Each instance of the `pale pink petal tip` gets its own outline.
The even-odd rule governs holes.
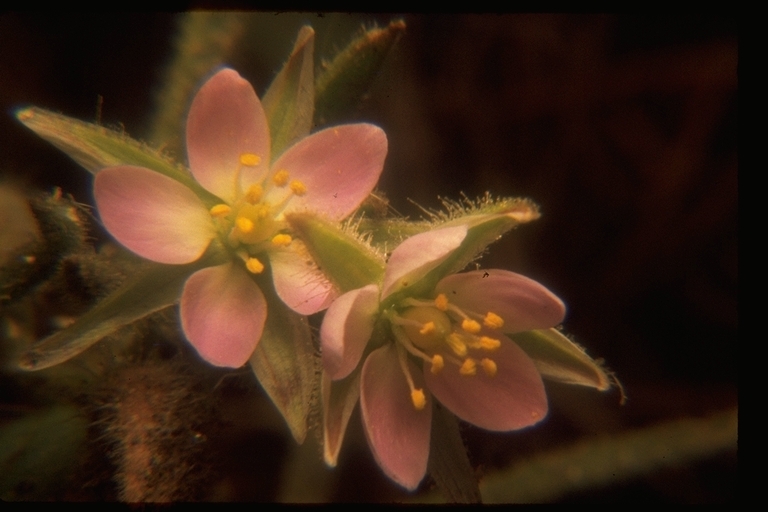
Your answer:
[[[228,263],[223,265],[202,269],[193,274],[186,282],[181,297],[180,312],[182,327],[187,338],[204,360],[216,366],[237,368],[245,364],[260,340],[267,314],[267,305],[262,292],[247,272],[234,264]]]
[[[146,168],[131,166],[120,166],[101,170],[95,177],[94,186],[95,201],[102,221],[107,229],[119,242],[138,255],[158,263],[180,264],[196,261],[203,253],[215,235],[215,228],[208,210],[197,196],[185,186],[171,178]]]
[[[367,358],[362,370],[360,403],[364,427],[369,445],[377,462],[387,476],[400,485],[409,490],[415,490],[425,475],[429,456],[430,434],[432,411],[431,401],[419,371],[413,363],[408,363],[416,387],[424,390],[427,399],[426,408],[416,411],[411,400],[411,393],[398,361],[396,349],[390,344],[372,352]]]
[[[196,180],[208,190],[227,202],[233,202],[235,193],[235,177],[239,167],[241,154],[253,154],[259,157],[258,165],[241,169],[241,178],[244,183],[250,183],[266,174],[270,160],[270,135],[264,110],[251,84],[232,69],[222,69],[203,85],[193,100],[187,119],[186,138],[190,169]]]
[[[286,212],[308,210],[321,212],[332,220],[342,220],[357,209],[374,188],[382,172],[387,151],[387,137],[379,127],[369,124],[349,124],[325,129],[299,141],[278,158],[272,167],[273,171],[287,170],[290,177],[306,184],[306,194],[294,197],[288,205]]]
[[[333,302],[326,312],[323,321],[320,332],[322,347],[322,360],[324,369],[333,380],[338,380],[346,377],[356,368],[373,331],[379,303],[378,299],[379,291],[377,285],[370,285],[363,288],[351,291],[341,296]]]

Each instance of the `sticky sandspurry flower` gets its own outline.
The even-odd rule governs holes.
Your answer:
[[[468,230],[460,226],[428,232],[409,238],[394,250],[387,264],[382,286],[371,285],[348,292],[335,300],[326,313],[321,329],[323,367],[331,379],[338,380],[348,376],[357,366],[375,329],[383,326],[390,341],[370,351],[363,365],[360,382],[361,413],[368,442],[376,460],[388,477],[408,489],[415,489],[425,475],[429,453],[432,395],[461,419],[490,431],[512,431],[532,425],[543,419],[549,409],[541,377],[532,360],[504,334],[552,327],[563,321],[565,310],[563,302],[538,282],[506,270],[479,270],[445,276],[425,296],[410,296],[407,289],[446,259],[464,240]]]
[[[204,84],[191,103],[185,131],[190,170],[194,178],[221,201],[209,208],[191,189],[171,178],[147,168],[126,165],[103,169],[96,176],[94,186],[95,201],[103,224],[116,239],[133,252],[152,261],[169,264],[183,264],[198,260],[217,236],[232,255],[232,262],[199,270],[187,279],[180,300],[181,325],[187,338],[204,359],[217,366],[238,367],[245,363],[260,340],[268,309],[263,293],[250,275],[262,273],[268,258],[276,291],[287,305],[301,314],[310,314],[326,308],[339,292],[308,259],[305,246],[290,234],[283,214],[298,211],[311,211],[339,221],[354,211],[373,189],[382,170],[387,150],[387,139],[382,129],[370,124],[343,125],[319,131],[295,143],[270,165],[270,134],[264,110],[252,86],[232,69],[222,69]]]

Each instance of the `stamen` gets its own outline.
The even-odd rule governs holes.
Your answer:
[[[463,330],[470,333],[475,334],[481,330],[481,326],[477,321],[467,318],[465,318],[462,322],[461,326]]]
[[[264,265],[256,258],[252,257],[247,259],[246,263],[246,267],[251,273],[256,274],[260,274],[264,269]]]
[[[232,210],[230,206],[226,204],[219,204],[214,206],[209,210],[210,214],[214,217],[220,218],[225,217],[230,214]]]
[[[434,332],[436,328],[434,322],[430,321],[430,322],[425,323],[421,329],[419,331],[420,334],[425,335]]]
[[[272,179],[273,183],[279,187],[283,187],[288,184],[289,175],[288,170],[282,169],[275,173]]]
[[[263,194],[263,187],[259,184],[252,184],[248,189],[245,194],[245,200],[251,204],[255,204],[262,200]]]
[[[294,194],[298,196],[302,196],[306,194],[307,189],[305,184],[298,180],[294,180],[290,183],[289,187]]]
[[[431,373],[436,375],[443,369],[444,365],[444,360],[442,356],[438,354],[435,354],[432,359]]]
[[[480,348],[487,351],[494,351],[498,349],[501,344],[500,340],[484,336],[483,335],[480,339]]]
[[[435,299],[434,303],[436,308],[442,311],[446,311],[448,308],[448,300],[446,296],[447,295],[440,293]]]
[[[261,157],[255,154],[249,153],[245,153],[240,155],[240,159],[239,160],[241,165],[248,167],[254,167],[259,165],[261,161]]]
[[[423,410],[426,404],[426,398],[423,390],[419,389],[415,389],[411,391],[411,398],[413,405],[416,410]]]
[[[496,363],[492,360],[487,358],[483,358],[480,362],[481,366],[486,374],[490,377],[494,377],[497,372],[497,367]]]
[[[253,221],[245,217],[238,217],[235,222],[236,225],[240,232],[246,234],[252,232],[255,227]]]
[[[280,246],[284,247],[289,245],[292,241],[292,237],[287,234],[277,234],[271,240],[272,244],[276,246]]]
[[[496,329],[500,329],[505,324],[502,318],[496,314],[492,312],[488,312],[483,321],[484,325],[490,328]]]
[[[475,376],[477,369],[475,360],[471,358],[467,358],[459,369],[459,373],[464,376]]]
[[[460,357],[464,357],[467,353],[467,347],[466,345],[459,335],[455,333],[451,333],[444,339],[448,344],[454,353]]]

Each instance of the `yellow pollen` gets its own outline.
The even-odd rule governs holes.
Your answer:
[[[219,204],[214,206],[209,210],[210,214],[214,217],[218,217],[219,218],[224,217],[230,214],[232,210],[231,207],[225,204]]]
[[[263,195],[263,187],[259,184],[252,184],[248,189],[245,194],[245,200],[251,204],[255,204],[259,202]]]
[[[455,333],[450,333],[445,339],[448,344],[452,350],[457,356],[462,357],[467,354],[467,346],[463,341],[460,336]]]
[[[489,328],[498,329],[504,326],[504,322],[502,318],[496,314],[492,312],[488,312],[483,321],[484,325]]]
[[[486,374],[490,377],[494,377],[497,372],[497,367],[496,363],[492,360],[487,358],[483,358],[480,362],[481,366]]]
[[[236,225],[240,232],[246,234],[252,232],[255,227],[253,221],[245,217],[238,217],[235,222]]]
[[[280,246],[284,247],[289,245],[292,241],[292,237],[287,234],[277,234],[271,240],[272,244],[276,246]]]
[[[462,322],[461,328],[465,331],[474,334],[481,330],[481,326],[477,321],[470,319],[465,318]]]
[[[464,376],[472,376],[476,374],[477,369],[475,360],[471,358],[467,358],[459,369],[459,373]]]
[[[448,307],[448,300],[446,296],[447,295],[440,293],[435,299],[435,306],[436,308],[442,311],[446,311]]]
[[[432,358],[431,365],[432,363],[431,369],[431,373],[436,375],[443,369],[444,365],[444,360],[442,356],[436,353]]]
[[[434,322],[430,321],[426,323],[425,323],[421,329],[420,328],[419,333],[423,335],[431,333],[435,331],[435,326]]]
[[[307,189],[305,184],[298,180],[294,180],[290,183],[289,187],[294,194],[298,196],[302,196],[306,194]]]
[[[247,167],[254,167],[259,165],[261,161],[261,157],[255,154],[248,153],[240,154],[240,164]]]
[[[251,273],[256,274],[261,273],[264,269],[264,265],[256,258],[251,257],[247,259],[246,263],[246,267]]]
[[[414,408],[418,410],[423,410],[426,404],[426,398],[423,390],[419,389],[415,389],[411,391],[411,398]]]
[[[487,351],[494,351],[498,349],[501,344],[500,340],[484,336],[480,337],[480,348]]]
[[[289,178],[289,174],[287,170],[281,169],[274,175],[272,179],[273,183],[279,187],[284,187],[288,182]]]

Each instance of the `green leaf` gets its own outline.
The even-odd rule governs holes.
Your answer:
[[[338,455],[341,448],[348,423],[360,395],[360,380],[362,365],[358,366],[347,378],[337,381],[333,381],[323,372],[321,384],[322,388],[323,416],[323,438],[324,460],[331,468],[336,466]]]
[[[271,153],[273,161],[297,140],[306,136],[311,131],[315,105],[314,80],[314,30],[307,25],[300,30],[291,55],[266,92],[262,101],[270,128],[271,142]]]
[[[319,388],[319,359],[315,351],[309,326],[306,318],[290,310],[276,295],[270,286],[262,285],[268,304],[268,316],[262,337],[250,360],[250,364],[257,378],[287,423],[296,441],[300,444],[304,441],[308,429],[307,420],[312,409],[315,390]]]
[[[396,19],[383,29],[375,28],[366,31],[359,37],[355,39],[329,63],[322,63],[323,71],[319,73],[315,84],[316,96],[315,121],[317,125],[322,125],[339,122],[357,106],[367,93],[378,74],[389,52],[405,31],[405,21]]]
[[[385,263],[382,258],[368,245],[355,236],[344,230],[336,223],[330,222],[313,215],[304,213],[287,215],[287,220],[294,232],[305,244],[310,254],[325,274],[338,288],[342,293],[374,283],[379,283],[383,277]]]
[[[534,362],[541,375],[545,378],[564,383],[591,387],[603,391],[611,389],[612,379],[600,364],[587,355],[584,350],[555,328],[535,330],[510,335],[510,338],[518,344]]]
[[[176,165],[154,150],[122,133],[97,125],[77,120],[36,107],[30,107],[16,111],[16,118],[38,135],[61,150],[94,175],[103,168],[120,165],[133,165],[145,167],[175,179],[195,192],[207,205],[212,206],[222,201],[199,185],[184,168]]]
[[[205,257],[194,263],[183,265],[167,265],[147,261],[144,272],[131,279],[99,303],[87,313],[79,318],[69,327],[42,340],[23,353],[18,364],[20,368],[31,371],[41,370],[61,363],[81,353],[106,336],[113,333],[118,329],[177,302],[187,277],[198,269],[214,264],[213,257]]]
[[[477,478],[469,461],[459,429],[459,425],[454,415],[433,400],[434,405],[430,444],[430,456],[428,466],[429,472],[439,488],[445,495],[448,501],[454,503],[481,503],[481,498]]]

